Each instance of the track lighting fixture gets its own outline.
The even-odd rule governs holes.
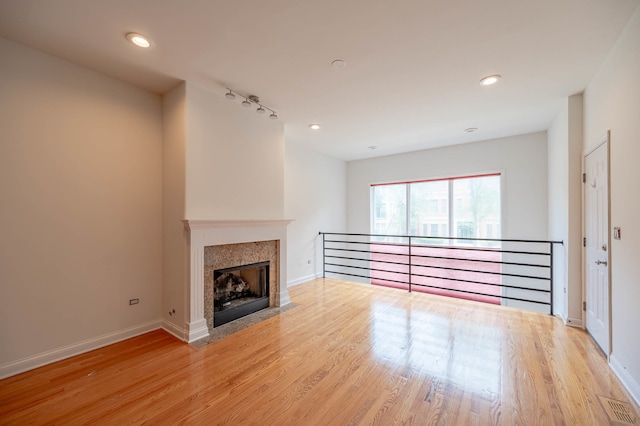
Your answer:
[[[226,98],[233,101],[236,97],[236,95],[245,99],[240,103],[244,107],[249,107],[253,105],[257,105],[256,113],[260,114],[264,114],[267,110],[271,112],[269,116],[270,119],[277,119],[278,117],[277,113],[272,109],[261,104],[258,96],[252,95],[244,95],[230,88],[225,89],[229,91],[225,95]]]

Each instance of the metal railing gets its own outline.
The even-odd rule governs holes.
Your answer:
[[[371,283],[413,290],[512,306],[543,305],[548,307],[548,313],[553,315],[553,266],[554,244],[564,244],[560,241],[416,236],[319,232],[322,237],[323,277],[329,274],[367,280]]]

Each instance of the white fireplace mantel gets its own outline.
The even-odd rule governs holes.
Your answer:
[[[258,241],[279,240],[279,290],[276,296],[276,306],[284,306],[290,302],[287,286],[286,271],[286,243],[287,237],[286,228],[293,220],[183,220],[189,230],[190,254],[190,284],[189,288],[190,308],[190,315],[187,324],[187,341],[192,342],[209,335],[204,314],[204,247],[228,244],[246,243]]]

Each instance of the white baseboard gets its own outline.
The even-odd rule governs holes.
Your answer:
[[[318,273],[320,274],[311,274],[288,282],[287,285],[289,287],[297,285],[313,280],[317,278],[321,278],[322,277],[322,273]]]
[[[584,328],[583,326],[582,319],[571,318],[567,318],[566,323],[567,327],[568,326],[579,328]]]
[[[191,343],[202,338],[209,336],[209,331],[206,322],[207,321],[203,318],[186,324],[188,328],[188,332],[186,333],[185,340],[189,343]]]
[[[630,375],[628,371],[619,361],[614,354],[611,354],[609,363],[612,370],[616,375],[626,389],[638,405],[640,405],[640,384]]]
[[[287,285],[287,290],[279,292],[276,296],[276,306],[280,307],[285,306],[291,303],[291,300],[288,292],[288,287]]]
[[[162,321],[162,329],[172,335],[178,339],[182,341],[187,341],[187,336],[188,334],[186,330],[164,319]]]
[[[562,320],[562,322],[566,325],[567,325],[567,321],[568,319],[566,314],[564,313],[560,313],[556,312],[555,311],[554,316],[557,317]]]
[[[0,365],[0,379],[2,379],[30,370],[68,358],[93,350],[119,342],[161,328],[161,321],[157,320],[142,324],[122,330],[79,342],[74,344],[55,349],[8,363]]]

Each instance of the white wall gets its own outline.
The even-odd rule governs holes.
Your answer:
[[[190,318],[190,262],[189,233],[182,220],[251,220],[284,219],[284,128],[281,121],[273,120],[241,107],[240,103],[227,101],[223,95],[187,82],[164,95],[163,218],[164,283],[163,288],[163,326],[182,340],[187,337]]]
[[[549,239],[566,241],[568,234],[568,157],[569,153],[568,146],[569,132],[568,127],[568,102],[564,102],[548,130],[548,189]],[[566,323],[567,319],[567,279],[568,275],[567,264],[568,255],[567,250],[569,245],[556,246],[554,266],[554,310]]]
[[[621,227],[622,240],[611,240],[610,255],[611,286],[612,342],[611,365],[633,395],[636,401],[640,403],[640,340],[638,336],[640,289],[640,249],[638,243],[640,239],[640,169],[639,164],[640,152],[640,56],[640,6],[635,12],[613,49],[595,77],[589,84],[584,94],[584,143],[587,148],[610,129],[610,218],[612,227]]]
[[[566,99],[548,131],[548,163],[549,177],[548,181],[549,203],[549,239],[560,240],[565,244],[555,246],[554,277],[554,311],[569,325],[582,326],[582,297],[581,264],[582,242],[581,207],[581,157],[583,133],[583,97],[580,93]]]
[[[231,102],[220,95],[187,82],[186,109],[187,146],[186,153],[186,219],[219,219],[224,220],[261,219],[284,219],[284,127],[281,120],[272,120],[265,116],[256,114],[254,110],[241,107],[240,102]]]
[[[370,185],[374,183],[395,182],[500,172],[503,177],[503,238],[538,239],[547,239],[547,138],[545,132],[536,133],[403,154],[349,162],[347,166],[348,197],[347,208],[347,223],[349,232],[364,233],[370,232]]]
[[[502,176],[502,238],[548,240],[547,222],[547,132],[541,132],[505,138],[358,161],[348,163],[348,223],[348,231],[355,233],[370,233],[370,184],[377,183],[419,180],[501,172]],[[522,302],[504,298],[502,304],[547,312],[548,306]],[[520,298],[519,290],[504,289],[503,296]]]
[[[180,338],[184,338],[184,332],[183,327],[186,322],[189,311],[189,296],[186,290],[186,284],[189,280],[189,264],[188,233],[183,222],[185,218],[186,162],[186,83],[182,83],[171,91],[163,95],[163,257],[163,293],[162,313],[164,327]]]
[[[158,327],[162,292],[162,194],[161,183],[162,161],[162,114],[160,97],[125,83],[11,42],[0,39],[0,326],[0,377]],[[140,304],[131,307],[127,301],[138,297]]]
[[[290,285],[301,283],[322,274],[322,247],[319,232],[346,232],[346,165],[344,161],[325,156],[298,145],[287,142],[285,152],[285,217],[294,220],[288,227],[288,280]]]
[[[568,236],[564,239],[567,252],[567,322],[571,325],[583,325],[582,318],[583,313],[582,306],[583,297],[582,286],[582,239],[583,235],[582,228],[582,162],[581,157],[584,134],[583,125],[583,109],[584,101],[582,93],[568,97],[568,128],[569,132],[568,147],[569,152],[568,159]]]

